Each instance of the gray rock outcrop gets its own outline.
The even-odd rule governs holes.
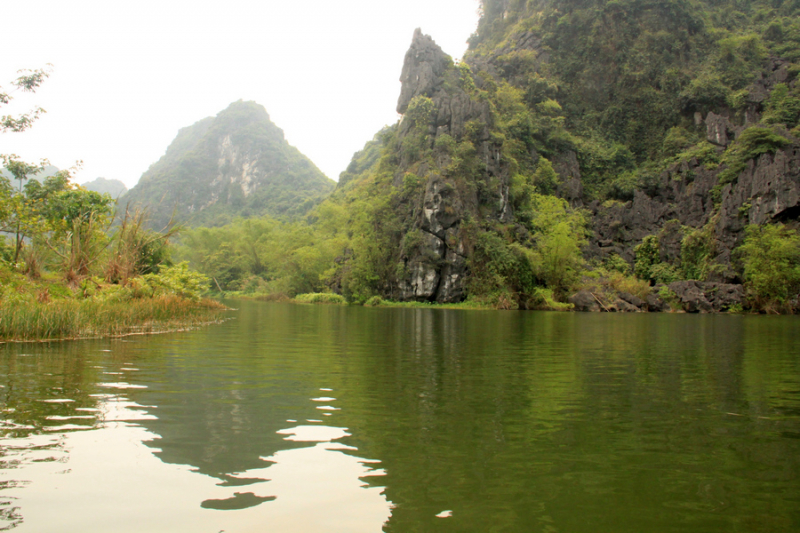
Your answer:
[[[419,163],[412,155],[400,154],[400,168],[393,183],[399,187],[407,170],[412,169],[426,184],[418,208],[409,204],[409,211],[416,214],[408,231],[419,231],[423,235],[402,259],[406,274],[398,282],[399,294],[395,295],[400,300],[435,301],[441,303],[457,302],[464,298],[467,273],[467,248],[461,229],[466,216],[479,217],[477,206],[481,203],[495,206],[492,218],[498,220],[511,220],[512,214],[508,191],[508,175],[501,162],[499,146],[491,142],[487,131],[492,119],[488,103],[474,99],[456,83],[458,73],[451,59],[433,40],[418,29],[414,34],[410,48],[406,55],[401,77],[402,87],[397,106],[398,112],[405,113],[413,99],[418,96],[430,97],[435,110],[428,128],[428,147],[433,148],[440,137],[447,136],[460,141],[467,133],[467,124],[471,122],[485,125],[477,134],[479,141],[475,148],[485,162],[484,179],[495,179],[498,186],[480,193],[460,187],[446,171],[452,159],[446,151],[434,149],[434,167],[427,162]],[[418,134],[416,122],[403,119],[400,124],[399,135],[401,141],[408,136]]]
[[[727,311],[732,308],[742,306],[744,298],[744,292],[741,285],[709,282],[687,281],[672,282],[668,287],[677,297],[684,311],[691,313],[703,313]]]

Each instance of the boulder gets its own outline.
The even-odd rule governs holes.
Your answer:
[[[580,312],[597,312],[601,310],[601,306],[593,295],[589,291],[581,290],[570,297],[568,301],[574,306],[574,310]]]
[[[637,308],[641,308],[645,306],[645,302],[641,299],[636,296],[626,292],[621,292],[618,294],[618,298],[633,306]]]
[[[744,291],[742,285],[711,282],[703,282],[690,280],[674,282],[668,285],[669,289],[678,297],[685,311],[692,313],[701,312],[701,313],[726,311],[734,306],[742,306],[744,299]]]
[[[609,308],[610,311],[625,312],[641,312],[642,310],[638,307],[626,301],[619,297]]]
[[[671,283],[667,286],[679,299],[684,311],[691,313],[696,313],[701,312],[705,313],[713,311],[712,305],[706,298],[703,291],[699,285],[698,281],[680,281]]]
[[[647,310],[651,312],[662,312],[665,307],[665,303],[658,294],[651,293],[647,297],[646,302],[647,306]]]

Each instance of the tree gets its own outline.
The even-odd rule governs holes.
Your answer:
[[[23,181],[33,174],[42,170],[48,164],[46,160],[42,160],[38,165],[23,162],[15,155],[2,154],[3,165],[13,178],[19,182],[15,192],[5,176],[0,176],[0,228],[15,234],[14,253],[14,264],[18,262],[26,230],[33,221],[22,199],[22,193]],[[17,116],[3,115],[0,119],[0,132],[21,132],[29,128],[38,117],[46,111],[38,107],[28,113]],[[10,83],[15,91],[34,92],[50,74],[49,65],[48,69],[26,70],[19,70],[20,77]],[[0,105],[7,105],[14,98],[0,86]]]
[[[11,92],[19,90],[25,92],[35,92],[38,87],[43,83],[46,78],[50,76],[50,65],[45,69],[29,70],[27,69],[18,71],[19,77],[10,83],[16,88]],[[29,128],[38,117],[46,111],[38,107],[27,113],[17,116],[5,115],[0,118],[0,132],[21,132]],[[0,86],[0,105],[7,105],[13,98],[10,94],[6,92]]]
[[[7,178],[0,186],[0,201],[6,205],[2,211],[4,216],[0,224],[0,229],[15,234],[13,263],[18,263],[24,239],[36,224],[36,219],[31,211],[30,206],[24,199],[23,192],[23,181],[28,179],[28,177],[42,170],[47,163],[43,161],[38,165],[31,164],[19,160],[17,155],[0,155],[6,169],[18,183],[16,191],[9,185]]]
[[[587,222],[585,212],[578,210],[571,210],[565,200],[552,196],[536,194],[531,200],[535,214],[531,222],[535,243],[533,248],[534,256],[533,265],[538,277],[552,290],[557,298],[565,298],[581,277],[584,265],[582,249],[587,242]]]
[[[53,176],[46,177],[42,182],[30,179],[49,164],[46,159],[34,164],[23,161],[15,154],[0,155],[6,170],[17,183],[14,188],[5,176],[0,181],[0,229],[14,234],[14,265],[18,265],[26,240],[37,246],[45,248],[63,261],[63,267],[68,276],[88,276],[90,265],[98,259],[108,243],[106,235],[111,218],[114,203],[110,196],[87,190],[70,182],[70,170],[59,171]],[[0,120],[0,132],[22,132],[29,128],[35,119],[45,111],[40,108],[36,108],[30,112],[19,116],[4,115]],[[19,71],[20,76],[11,83],[16,89],[25,92],[34,92],[50,74],[49,69]],[[0,89],[0,105],[7,104],[12,100],[12,96]],[[30,274],[31,265],[27,265]]]

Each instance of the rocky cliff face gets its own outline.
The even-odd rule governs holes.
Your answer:
[[[430,38],[417,29],[406,57],[401,77],[402,87],[396,110],[405,114],[398,131],[399,147],[420,136],[419,120],[413,120],[415,106],[426,99],[431,108],[431,119],[425,123],[426,147],[434,155],[424,159],[404,148],[398,148],[399,167],[394,185],[401,188],[404,175],[410,172],[421,178],[425,190],[407,204],[408,225],[406,231],[420,233],[413,246],[405,250],[402,259],[406,274],[398,280],[399,299],[444,302],[460,301],[465,295],[472,244],[466,226],[500,224],[514,228],[516,220],[509,192],[509,170],[502,140],[493,135],[496,114],[492,104],[459,83],[459,68]],[[747,162],[743,171],[730,183],[720,184],[720,174],[727,167],[710,164],[690,157],[647,181],[626,201],[601,201],[589,199],[585,193],[580,160],[568,146],[548,155],[559,178],[555,193],[574,207],[590,211],[592,236],[586,251],[587,259],[602,260],[615,253],[633,264],[635,247],[648,235],[658,235],[663,262],[680,265],[681,242],[687,231],[711,226],[717,241],[715,261],[723,267],[711,277],[718,282],[741,283],[731,252],[742,242],[745,225],[797,219],[800,210],[800,143],[787,131],[782,132],[792,144]],[[694,116],[695,128],[716,148],[718,157],[748,127],[760,122],[766,101],[777,84],[791,82],[787,69],[788,63],[774,58],[746,91],[746,106],[735,113],[724,107]],[[538,37],[525,31],[488,54],[467,57],[473,71],[484,75],[474,81],[481,86],[505,81],[526,91],[531,78],[522,75],[508,64],[509,53],[527,53],[535,70],[551,59]],[[457,143],[470,142],[479,165],[469,171],[465,185],[464,169],[453,170],[461,156],[441,148],[450,138]],[[530,156],[534,162],[539,156],[532,148]]]
[[[774,221],[797,220],[800,197],[800,148],[794,146],[773,154],[765,154],[749,162],[747,168],[734,183],[726,184],[718,194],[715,190],[719,183],[718,172],[708,170],[695,160],[686,162],[662,174],[649,189],[635,191],[633,200],[624,203],[612,202],[605,205],[595,202],[588,205],[593,214],[594,235],[588,253],[589,257],[605,258],[613,252],[632,263],[634,258],[633,248],[649,235],[660,234],[662,261],[669,263],[680,262],[681,233],[670,235],[666,225],[673,220],[680,225],[698,229],[712,222],[718,242],[717,262],[727,267],[721,278],[734,282],[739,279],[731,264],[731,252],[741,243],[744,227],[749,224],[762,224]]]
[[[508,202],[508,176],[499,160],[499,146],[491,141],[488,132],[492,119],[488,102],[475,100],[459,83],[460,76],[453,62],[430,37],[425,35],[418,29],[414,34],[410,49],[406,55],[401,77],[402,87],[397,107],[398,112],[405,114],[416,99],[425,98],[432,104],[432,116],[421,127],[407,116],[401,122],[398,135],[400,143],[416,135],[425,137],[426,148],[433,150],[433,157],[421,161],[407,153],[401,152],[400,169],[396,174],[395,185],[400,186],[405,173],[412,170],[425,183],[424,190],[408,207],[413,219],[410,230],[420,232],[418,242],[402,258],[407,275],[399,280],[399,299],[404,300],[433,301],[444,303],[461,301],[464,297],[469,247],[464,230],[464,222],[485,216],[498,219],[505,219],[511,214]],[[442,140],[463,141],[468,135],[467,128],[470,122],[479,125],[477,131],[471,132],[477,157],[484,163],[474,179],[484,184],[492,182],[492,186],[476,190],[467,186],[452,169],[453,155],[440,145]]]
[[[642,189],[635,191],[633,199],[624,203],[616,202],[586,204],[593,214],[594,235],[587,256],[602,259],[614,252],[632,263],[634,259],[633,248],[649,235],[660,235],[662,261],[674,264],[679,263],[682,232],[679,227],[698,229],[711,224],[717,240],[716,261],[726,269],[715,276],[721,281],[740,282],[731,252],[742,242],[745,226],[752,224],[760,225],[776,221],[796,223],[800,214],[800,141],[784,129],[781,134],[792,143],[774,153],[766,153],[748,161],[744,170],[730,183],[720,184],[720,173],[726,167],[708,168],[695,158],[674,165]],[[695,123],[708,142],[716,146],[720,154],[750,126],[758,124],[762,117],[763,105],[776,85],[787,81],[787,61],[771,59],[766,76],[760,75],[748,89],[747,108],[737,116],[724,109],[695,116]]]
[[[256,103],[238,101],[215,117],[210,117],[180,131],[164,156],[143,174],[138,184],[121,199],[123,203],[149,207],[155,227],[164,227],[174,210],[177,220],[195,225],[213,225],[238,216],[249,217],[267,214],[280,217],[305,213],[335,187],[334,182],[324,176],[311,161],[287,143],[281,130],[271,122],[265,109]]]

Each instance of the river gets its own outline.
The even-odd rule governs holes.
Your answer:
[[[595,314],[310,306],[237,301],[230,321],[195,331],[118,339],[40,344],[11,344],[0,347],[0,528],[22,533],[55,532],[426,532],[800,532],[800,320],[796,317],[660,314]]]

